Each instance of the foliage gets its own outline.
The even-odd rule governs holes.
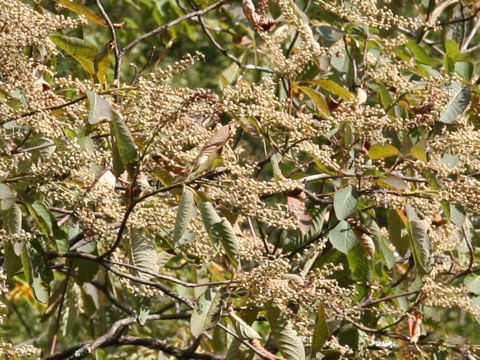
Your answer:
[[[218,359],[439,359],[480,357],[480,283],[478,262],[480,243],[480,117],[479,8],[475,1],[391,0],[257,0],[150,0],[40,1],[0,0],[0,183],[1,303],[0,356],[7,359],[139,358]]]

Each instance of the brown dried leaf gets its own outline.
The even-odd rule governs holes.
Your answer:
[[[285,360],[284,358],[280,357],[277,356],[271,353],[263,347],[259,339],[252,339],[251,341],[250,339],[250,344],[256,349],[259,354],[260,354],[265,358],[269,360]]]
[[[280,21],[269,18],[262,14],[257,13],[254,5],[252,0],[243,0],[242,6],[245,16],[254,26],[257,30],[267,32],[273,31]]]
[[[415,114],[417,115],[420,114],[426,114],[430,113],[433,109],[434,107],[434,103],[427,103],[422,105],[416,106],[410,106],[410,110]]]
[[[366,226],[360,222],[358,218],[351,216],[346,219],[352,228],[357,238],[357,239],[369,256],[373,258],[375,253],[375,245],[372,238],[372,234],[370,230]]]
[[[310,230],[312,226],[312,218],[308,212],[304,202],[299,199],[301,197],[305,198],[305,194],[302,192],[296,197],[287,195],[287,205],[290,210],[295,213],[299,221],[298,223],[298,227],[302,235],[306,235]]]
[[[408,326],[410,339],[410,343],[415,344],[417,343],[419,338],[421,334],[421,327],[422,319],[423,315],[417,309],[413,309],[413,314],[409,315],[408,322]]]
[[[216,132],[212,135],[208,142],[205,146],[201,151],[194,164],[192,168],[192,173],[201,173],[208,169],[212,165],[214,160],[220,155],[224,145],[225,145],[231,136],[231,131],[234,126],[233,122],[222,127]]]

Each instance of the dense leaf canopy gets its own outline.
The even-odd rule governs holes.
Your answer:
[[[86,0],[0,0],[0,343],[0,357],[8,359],[311,359],[474,359],[480,357],[480,102],[480,34],[480,3],[472,0]]]

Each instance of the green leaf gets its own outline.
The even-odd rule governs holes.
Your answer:
[[[469,274],[469,275],[465,277],[464,281],[465,285],[469,288],[470,291],[476,295],[480,295],[480,276],[473,274]]]
[[[94,62],[95,57],[98,52],[97,48],[92,44],[82,39],[70,37],[63,35],[51,35],[50,38],[58,47],[66,52],[71,56],[77,60],[85,71],[92,75],[95,75]]]
[[[313,80],[308,82],[319,86],[325,90],[335,95],[336,95],[340,96],[343,100],[347,101],[352,99],[356,96],[354,94],[334,81],[329,79],[320,79],[316,80]]]
[[[349,251],[355,247],[358,243],[356,236],[349,223],[343,220],[341,220],[334,229],[331,230],[329,234],[329,240],[333,246],[335,248],[343,253],[348,254]]]
[[[227,353],[225,356],[225,360],[236,360],[241,359],[240,354],[240,346],[242,343],[237,338],[233,338],[230,345]]]
[[[280,167],[280,163],[282,159],[282,155],[280,153],[276,152],[271,156],[271,159],[272,169],[275,181],[280,181],[286,178],[283,175]]]
[[[445,45],[446,55],[447,56],[455,62],[460,60],[466,56],[460,52],[459,44],[455,41],[449,39],[445,41]]]
[[[330,113],[328,106],[322,94],[321,94],[315,90],[308,87],[300,86],[299,88],[306,94],[310,97],[311,100],[315,103],[316,107],[317,110],[320,115],[325,118],[329,118],[331,116]]]
[[[474,70],[474,66],[473,63],[469,62],[459,62],[455,63],[454,68],[455,72],[460,75],[463,79],[469,82],[471,81],[473,74]]]
[[[408,154],[425,163],[427,163],[427,158],[425,149],[427,143],[425,139],[423,139],[419,141],[410,149]]]
[[[392,102],[392,98],[390,94],[390,93],[385,86],[382,86],[378,92],[380,99],[380,101],[384,109],[389,109],[391,106]]]
[[[102,19],[94,12],[86,6],[81,3],[74,0],[53,0],[55,1],[66,8],[80,15],[84,15],[87,19],[101,25],[105,26],[105,21]]]
[[[397,148],[390,144],[380,145],[382,144],[372,144],[369,150],[369,157],[374,160],[386,158],[400,154],[400,152]]]
[[[450,213],[449,217],[452,222],[459,228],[461,228],[464,224],[466,220],[466,216],[464,211],[454,204],[450,204]]]
[[[98,271],[100,266],[97,262],[93,262],[89,260],[83,259],[75,259],[72,264],[74,277],[75,281],[80,285],[83,285],[93,280]]]
[[[13,244],[9,241],[4,241],[4,252],[3,250],[5,268],[6,268],[7,277],[10,278],[20,270],[22,266],[22,263],[20,258],[15,252]]]
[[[113,140],[111,144],[112,154],[112,171],[115,176],[118,177],[123,173],[125,172],[125,167],[123,164],[117,144],[115,140]]]
[[[205,331],[212,327],[217,322],[221,306],[221,299],[220,292],[213,288],[208,288],[197,300],[190,319],[190,329],[193,336],[197,338]]]
[[[352,70],[350,69],[352,68],[350,58],[344,46],[335,46],[331,48],[331,53],[335,55],[330,57],[330,63],[332,67],[340,73],[345,74]]]
[[[428,65],[432,65],[432,62],[426,51],[414,41],[410,40],[407,44],[408,48],[410,49],[417,60],[422,63]]]
[[[90,318],[95,314],[100,307],[99,292],[95,286],[90,283],[86,283],[81,286],[81,296],[83,303],[83,312]]]
[[[42,203],[38,201],[34,201],[32,204],[32,208],[34,209],[37,216],[38,221],[43,224],[46,230],[44,230],[46,236],[50,236],[49,235],[52,231],[52,215],[48,209]],[[36,215],[31,214],[34,216]]]
[[[281,234],[281,242],[280,246],[287,252],[294,250],[321,234],[323,228],[325,213],[329,210],[327,206],[326,208],[314,208],[311,212],[312,222],[311,227],[308,233],[304,235],[300,230],[293,230],[283,231]]]
[[[360,245],[354,247],[347,255],[348,264],[351,271],[351,275],[354,280],[360,281],[364,283],[370,283],[373,278],[373,269],[372,262],[369,257],[365,256],[365,249]]]
[[[16,194],[6,185],[2,183],[0,183],[0,194],[1,206],[1,210],[7,210],[12,207],[15,203]]]
[[[193,190],[186,186],[185,185],[183,192],[177,212],[173,236],[173,242],[176,243],[182,238],[187,229],[188,225],[193,217],[195,212],[195,207],[194,194]]]
[[[266,316],[270,325],[271,331],[278,347],[284,358],[288,360],[305,360],[305,348],[300,336],[298,334],[293,328],[292,324],[282,312],[275,306],[271,305],[266,307]]]
[[[16,196],[14,192],[6,185],[2,183],[0,183],[0,199],[6,199],[13,198]]]
[[[453,123],[465,110],[468,106],[470,102],[471,96],[471,92],[470,87],[463,84],[459,81],[455,81],[455,82],[445,85],[444,90],[448,92],[451,96],[440,116],[440,121],[448,124]]]
[[[401,256],[405,256],[408,250],[410,245],[408,241],[404,241],[401,235],[401,231],[404,225],[396,210],[392,209],[387,209],[387,224],[389,235],[389,239]]]
[[[424,220],[420,220],[414,211],[412,207],[408,205],[407,208],[408,230],[411,242],[411,245],[415,263],[417,267],[417,271],[421,274],[425,274],[427,272],[430,253],[430,244],[427,232],[428,228],[428,223]]]
[[[26,243],[26,247],[30,266],[29,265],[30,270],[24,267],[26,271],[30,271],[31,283],[36,299],[40,302],[47,303],[49,299],[50,289],[50,283],[53,279],[53,274],[50,268],[49,263],[41,246],[39,241],[36,238]]]
[[[460,161],[458,155],[452,154],[444,153],[441,158],[441,162],[451,169],[456,167]]]
[[[337,332],[336,335],[340,344],[349,346],[353,351],[357,351],[359,347],[359,330],[353,325],[344,321]]]
[[[330,336],[330,332],[327,324],[325,311],[321,302],[320,301],[315,323],[311,349],[311,358],[315,358],[316,354],[321,350],[323,346]]]
[[[62,335],[65,336],[73,331],[74,326],[77,322],[79,313],[79,300],[81,297],[80,287],[76,283],[72,283],[66,288],[66,292],[64,300],[64,304],[62,310]]]
[[[25,240],[21,240],[14,243],[8,241],[4,241],[4,248],[5,266],[8,278],[17,273],[22,267],[22,263],[20,257],[19,257],[22,253],[25,246]],[[12,207],[6,211],[5,218],[6,225],[9,233],[19,233],[22,228],[22,213],[21,209],[18,205],[14,203]]]
[[[10,234],[11,233],[17,233],[21,231],[22,227],[22,212],[20,208],[17,204],[14,203],[12,207],[6,211],[5,218],[7,228]]]
[[[35,221],[44,234],[48,239],[53,241],[53,244],[59,253],[62,254],[68,252],[69,245],[67,239],[67,234],[61,229],[57,226],[56,220],[52,213],[39,201],[35,200],[32,204],[26,204],[28,210],[33,217],[34,217]]]
[[[198,203],[199,209],[206,229],[213,243],[218,240],[213,231],[213,226],[217,223],[221,223],[222,219],[215,210],[213,203],[206,201]]]
[[[240,246],[237,238],[230,223],[226,218],[222,218],[222,221],[214,224],[212,228],[212,231],[215,237],[219,239],[220,242],[223,246],[229,259],[234,267],[238,267],[240,260]]]
[[[322,41],[325,46],[329,47],[344,36],[345,33],[341,30],[335,27],[323,25],[316,27],[316,31],[320,34]]]
[[[229,312],[229,315],[231,319],[235,321],[235,325],[237,333],[240,337],[240,338],[244,340],[261,339],[261,336],[250,326],[242,319],[237,315],[233,312]]]
[[[388,269],[391,270],[394,266],[396,262],[395,256],[393,252],[388,245],[388,244],[385,238],[380,239],[380,249],[385,261],[385,263]]]
[[[233,62],[226,68],[226,69],[222,71],[220,77],[219,82],[221,82],[220,86],[222,89],[226,86],[233,83],[238,77],[241,73],[241,69],[237,63]],[[221,79],[224,79],[224,81],[220,80]]]
[[[110,121],[114,119],[113,113],[109,103],[100,95],[92,91],[87,91],[87,96],[89,107],[88,123],[93,125],[104,119]]]
[[[110,53],[111,43],[107,42],[100,50],[95,57],[94,62],[94,68],[95,72],[100,84],[105,84],[107,81],[107,77],[110,67],[110,61],[109,57]]]
[[[128,169],[139,161],[139,156],[136,145],[131,134],[131,133],[121,115],[114,111],[113,121],[111,122],[111,126],[112,134],[120,156],[123,166]]]
[[[146,270],[153,272],[158,272],[157,254],[153,240],[148,237],[142,230],[138,229],[132,229],[130,235],[132,260],[134,265]],[[137,276],[145,280],[149,280],[152,276],[145,273],[139,272]]]
[[[341,189],[335,192],[333,201],[335,214],[338,220],[342,220],[349,216],[353,212],[357,209],[358,203],[358,194],[356,188],[350,186]]]
[[[146,323],[147,317],[150,311],[150,306],[151,302],[149,297],[145,297],[139,296],[141,297],[136,297],[134,301],[134,310],[136,318],[140,325],[144,325]]]
[[[228,349],[228,340],[229,334],[228,334],[222,329],[218,326],[215,326],[213,330],[212,338],[212,342],[213,348],[212,350],[214,354],[225,354]],[[222,322],[223,325],[225,325],[223,319],[220,319],[219,322]]]
[[[380,177],[377,181],[378,184],[382,186],[388,187],[394,189],[398,189],[405,190],[409,189],[407,184],[403,179],[398,176],[394,175],[389,175],[385,177]]]

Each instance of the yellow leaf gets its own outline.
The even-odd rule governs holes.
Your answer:
[[[71,0],[54,0],[58,3],[68,9],[80,15],[84,15],[87,19],[96,23],[100,25],[105,26],[105,21],[102,19],[94,12],[90,9],[84,5],[78,2]]]
[[[375,144],[370,147],[369,152],[369,157],[374,160],[379,159],[386,158],[400,154],[399,150],[392,145],[388,144],[383,145],[379,144]]]
[[[427,140],[423,139],[419,141],[418,141],[416,145],[411,148],[408,154],[421,161],[425,163],[427,163],[427,158],[425,150],[426,145],[426,141]]]
[[[308,87],[300,86],[299,88],[306,94],[310,97],[310,98],[315,104],[318,112],[321,116],[325,118],[329,118],[331,116],[330,113],[328,106],[322,94],[313,89],[312,89]]]

